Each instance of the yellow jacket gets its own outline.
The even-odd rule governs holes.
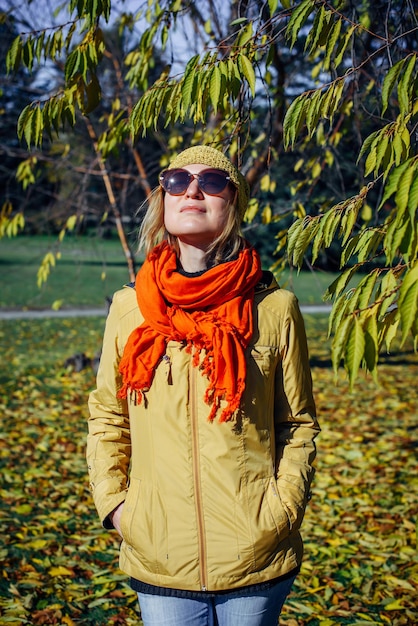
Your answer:
[[[257,286],[254,304],[254,333],[247,351],[247,382],[241,406],[234,420],[224,423],[208,422],[209,407],[204,401],[206,378],[191,363],[191,356],[180,342],[168,341],[166,354],[157,367],[152,385],[139,405],[132,396],[127,401],[116,398],[121,385],[118,364],[129,335],[143,320],[137,304],[134,288],[126,287],[115,294],[107,321],[96,388],[89,397],[90,416],[87,455],[92,492],[99,515],[105,527],[111,527],[107,516],[125,499],[121,525],[124,539],[121,546],[120,566],[128,575],[150,584],[177,589],[219,591],[267,581],[287,573],[301,564],[302,543],[299,531],[308,498],[315,454],[314,438],[319,430],[316,420],[304,326],[295,295],[279,288],[270,274],[269,283]]]

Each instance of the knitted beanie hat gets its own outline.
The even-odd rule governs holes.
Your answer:
[[[219,150],[209,146],[193,146],[178,154],[170,163],[170,169],[181,168],[186,165],[195,164],[202,164],[212,168],[220,169],[228,173],[232,181],[238,190],[238,208],[239,214],[242,219],[247,208],[249,199],[250,191],[249,186],[245,178],[226,156]]]

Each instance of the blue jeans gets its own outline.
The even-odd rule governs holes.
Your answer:
[[[141,615],[144,626],[277,626],[279,617],[282,607],[296,577],[296,575],[278,583],[267,590],[249,593],[244,590],[237,590],[200,600],[140,593],[138,595],[141,611]]]

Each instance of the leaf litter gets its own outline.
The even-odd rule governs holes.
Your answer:
[[[75,350],[94,355],[100,347],[104,321],[100,318],[1,321],[0,344],[5,366],[0,376],[0,407],[3,421],[0,430],[1,501],[0,512],[0,559],[3,565],[0,583],[0,623],[15,625],[141,625],[135,593],[130,589],[127,577],[118,570],[119,541],[116,534],[101,529],[88,487],[85,460],[87,396],[94,383],[94,372],[89,368],[76,373],[63,365]],[[315,392],[321,426],[312,499],[308,508],[302,530],[305,542],[305,556],[302,568],[279,621],[285,626],[382,625],[400,626],[417,624],[418,563],[416,542],[418,502],[417,448],[418,362],[410,345],[382,358],[377,387],[371,378],[361,376],[352,393],[342,373],[336,385],[326,337],[326,318],[306,316]]]

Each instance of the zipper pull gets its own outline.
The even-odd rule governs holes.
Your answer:
[[[168,385],[172,385],[172,376],[171,363],[171,359],[169,355],[165,354],[162,358],[163,361],[165,365],[165,374]]]

